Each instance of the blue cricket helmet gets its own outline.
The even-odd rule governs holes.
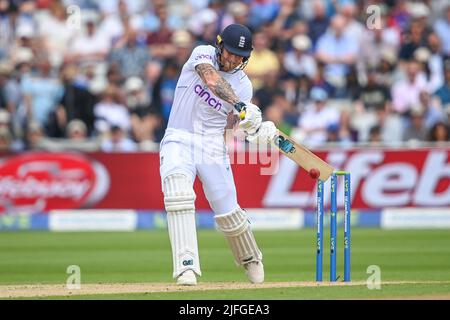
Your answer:
[[[218,47],[222,46],[230,52],[236,55],[241,56],[248,59],[253,49],[252,42],[252,34],[248,27],[240,24],[231,24],[224,29],[221,34],[217,36],[217,43]]]

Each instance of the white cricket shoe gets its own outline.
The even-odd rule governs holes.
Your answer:
[[[253,261],[255,262],[250,262],[244,265],[244,267],[246,270],[246,274],[250,282],[254,283],[255,284],[259,284],[264,282],[264,269],[263,264],[260,260],[259,262]]]
[[[188,286],[193,286],[197,285],[197,280],[194,271],[189,269],[182,273],[177,279],[177,285]]]

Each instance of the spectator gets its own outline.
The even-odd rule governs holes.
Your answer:
[[[358,78],[361,83],[367,81],[366,66],[378,66],[387,55],[393,56],[395,57],[400,41],[400,35],[395,29],[386,25],[387,21],[386,17],[382,15],[382,24],[381,28],[366,29],[362,38],[360,49],[360,55],[358,56],[357,67],[360,74]]]
[[[432,142],[445,143],[449,141],[450,141],[450,130],[448,124],[444,122],[437,122],[431,129],[429,133],[429,137],[428,141]]]
[[[216,12],[209,8],[207,8],[195,13],[188,21],[188,29],[194,36],[196,40],[195,46],[203,44],[204,45],[214,45],[216,41],[217,31],[217,23],[218,17]]]
[[[121,70],[119,64],[111,63],[113,64],[110,64],[108,69],[106,73],[106,78],[102,77],[97,77],[104,86],[101,88],[103,89],[109,84],[114,86],[117,87],[121,87],[124,82],[126,78],[122,75]]]
[[[193,38],[191,34],[187,31],[183,29],[179,29],[174,32],[171,39],[172,43],[175,48],[175,55],[174,59],[175,59],[177,64],[181,66],[185,64],[191,54],[193,47]]]
[[[280,6],[277,16],[271,24],[271,27],[276,36],[278,40],[284,43],[289,42],[292,37],[296,35],[295,28],[295,23],[301,19],[301,18],[296,10],[298,6],[299,0],[279,0]]]
[[[422,62],[423,68],[427,76],[428,88],[428,92],[434,92],[441,87],[444,83],[444,60],[442,56],[440,40],[435,33],[431,33],[427,39],[427,47],[421,47],[415,51],[414,58],[419,61]]]
[[[217,16],[216,27],[216,31],[218,34],[222,30],[227,26],[233,23],[233,18],[230,14],[230,12],[228,6],[228,0],[209,0],[209,8],[216,12]]]
[[[436,98],[432,98],[427,91],[422,91],[419,96],[420,104],[423,108],[424,116],[425,128],[429,129],[436,123],[440,121],[445,121],[446,116],[441,104]]]
[[[341,110],[338,128],[339,129],[338,133],[339,141],[341,146],[350,146],[354,143],[358,141],[358,133],[351,122],[351,118],[352,114],[349,110]]]
[[[250,5],[249,26],[255,29],[259,28],[266,23],[271,22],[275,19],[279,11],[280,5],[277,0],[261,0],[257,1],[252,1]]]
[[[391,99],[390,91],[388,87],[379,83],[378,80],[378,74],[376,68],[372,67],[368,67],[368,75],[367,84],[359,87],[354,98],[354,104],[362,104],[362,108],[367,112],[375,111],[375,109],[382,108],[384,109],[389,107],[389,103]]]
[[[115,46],[117,42],[122,38],[128,28],[129,29],[135,27],[137,23],[135,21],[132,16],[128,12],[128,5],[126,1],[121,0],[115,1],[117,6],[117,13],[113,14],[105,14],[101,20],[98,25],[98,32],[111,46]]]
[[[318,62],[317,65],[317,71],[313,79],[312,78],[312,83],[314,86],[323,88],[327,93],[328,95],[334,97],[335,95],[335,87],[326,79],[325,72],[326,65],[322,62]]]
[[[353,129],[350,123],[350,113],[346,111],[342,111],[340,115],[340,119],[339,123],[331,123],[327,128],[327,142],[335,144],[342,147],[349,147],[353,145],[353,143],[357,141],[357,131]]]
[[[8,14],[10,9],[10,2],[7,0],[0,0],[0,31],[1,29],[0,36],[0,60],[5,59],[8,55],[8,51],[12,44],[14,40],[14,34],[13,30],[14,26],[14,20],[12,16]]]
[[[255,32],[253,36],[253,45],[254,49],[252,52],[251,57],[246,68],[246,73],[249,77],[252,82],[254,90],[260,89],[263,85],[264,78],[268,73],[273,72],[278,72],[280,69],[280,64],[278,59],[274,52],[269,49],[269,45],[268,38],[263,32]]]
[[[131,29],[127,29],[124,36],[123,41],[118,47],[112,50],[110,55],[109,60],[112,65],[117,65],[120,71],[121,76],[126,78],[131,77],[142,77],[145,69],[151,58],[149,52],[145,46],[138,46],[137,34],[135,30]]]
[[[109,40],[104,34],[97,32],[96,28],[98,19],[97,15],[89,15],[85,15],[85,23],[86,31],[81,34],[76,35],[73,40],[67,53],[66,58],[69,62],[79,63],[83,66],[84,65],[95,63],[99,64],[104,62],[111,47]]]
[[[391,112],[387,109],[376,109],[377,124],[381,126],[381,132],[382,140],[384,145],[389,145],[394,146],[399,144],[402,142],[404,127],[404,123],[399,115],[393,112]]]
[[[418,48],[422,46],[426,46],[426,37],[428,36],[427,31],[425,27],[417,18],[411,21],[410,28],[404,36],[404,39],[399,52],[399,59],[403,61],[407,61],[412,59],[414,57],[414,53]]]
[[[157,62],[153,61],[148,64],[148,65],[145,71],[145,76],[143,80],[144,80],[145,89],[149,95],[151,103],[153,104],[154,93],[156,89],[155,88],[159,78],[161,77],[162,71],[164,66]]]
[[[381,127],[378,125],[376,125],[370,128],[368,141],[369,145],[376,146],[381,146],[382,144]]]
[[[280,131],[290,136],[292,128],[290,125],[285,122],[283,110],[276,105],[274,104],[266,108],[264,115],[265,120],[270,121],[272,121]]]
[[[125,131],[119,126],[113,125],[109,131],[109,135],[101,144],[101,151],[106,152],[134,152],[138,150],[136,145],[131,139],[127,138]]]
[[[308,26],[309,33],[308,34],[312,42],[313,47],[315,50],[317,42],[322,35],[326,32],[329,26],[330,22],[329,18],[328,18],[325,5],[322,0],[313,0],[313,18],[309,21]]]
[[[260,89],[256,90],[253,98],[254,100],[253,102],[260,107],[261,111],[264,113],[265,109],[269,106],[273,104],[276,96],[284,96],[284,91],[280,88],[278,80],[278,73],[274,71],[270,71],[272,72],[267,73],[264,79],[263,85]]]
[[[99,103],[94,106],[94,114],[95,118],[94,127],[97,133],[101,136],[107,135],[111,126],[115,126],[120,127],[123,131],[127,132],[131,129],[131,124],[130,115],[127,107],[120,103],[119,95],[119,91],[116,87],[109,85],[104,91],[101,99]]]
[[[150,104],[150,97],[145,89],[143,80],[137,78],[129,78],[125,84],[125,90],[127,94],[126,98],[127,104],[131,114],[131,136],[134,141],[139,144],[139,148],[142,150],[150,150],[154,151],[157,150],[156,143],[161,137],[162,121],[161,116],[157,114]]]
[[[301,112],[303,111],[306,106],[309,102],[309,93],[311,89],[312,85],[312,80],[305,76],[302,76],[298,78],[297,92],[296,97],[296,108]],[[330,95],[327,90],[326,90],[329,95],[330,97]]]
[[[435,23],[434,25],[434,29],[440,39],[442,44],[443,52],[446,56],[450,57],[450,36],[449,38],[450,30],[450,5],[448,5],[442,18],[438,19]]]
[[[173,10],[171,10],[167,7],[168,5],[166,0],[154,0],[149,2],[150,6],[144,13],[141,19],[140,25],[139,29],[147,33],[153,33],[159,31],[163,23],[160,19],[157,12],[160,8],[164,8],[165,10],[169,10],[169,14],[167,18],[166,26],[171,30],[175,30],[180,29],[184,27],[184,23],[182,18]],[[200,9],[192,11],[195,12],[199,12]]]
[[[12,71],[11,67],[8,63],[0,61],[0,110],[3,109],[8,109],[8,105],[6,97],[6,86],[9,80],[10,75]]]
[[[291,75],[290,75],[285,76],[280,78],[281,82],[280,85],[282,89],[284,92],[284,97],[287,101],[289,103],[293,106],[297,105],[298,101],[299,91],[299,80],[301,79]]]
[[[74,28],[67,24],[65,7],[59,2],[54,1],[50,5],[48,13],[45,18],[39,19],[39,30],[40,38],[43,43],[44,49],[49,55],[48,57],[53,67],[58,68],[61,66],[64,61],[65,52],[75,34],[74,33]]]
[[[68,123],[66,131],[66,137],[73,142],[75,142],[86,141],[88,137],[87,132],[88,134],[87,127],[82,120],[74,119]]]
[[[349,37],[353,38],[355,42],[356,42],[358,46],[358,51],[364,36],[364,31],[367,29],[356,19],[357,9],[356,4],[352,1],[342,1],[338,6],[338,10],[339,14],[341,14],[345,21],[345,31]]]
[[[328,126],[327,131],[327,140],[326,138],[327,143],[331,143],[336,144],[340,142],[341,141],[339,133],[339,125],[337,124],[332,124]]]
[[[32,26],[28,25],[24,25],[17,28],[16,31],[16,40],[10,49],[9,60],[11,60],[13,64],[18,64],[22,62],[31,62],[35,55],[38,51],[37,44],[36,33]]]
[[[377,66],[378,76],[378,80],[379,84],[383,85],[390,88],[396,80],[397,66],[397,57],[395,51],[391,49],[386,49],[381,53],[380,62]]]
[[[0,62],[0,77],[4,83],[1,90],[5,105],[3,106],[10,112],[11,118],[11,129],[14,139],[21,138],[23,137],[24,128],[27,121],[27,113],[23,101],[23,94],[21,84],[22,77],[27,77],[31,69],[31,64],[20,59],[18,60],[22,62],[15,66],[15,71],[13,65],[7,62]]]
[[[313,78],[317,71],[316,62],[313,56],[308,53],[311,48],[311,42],[307,35],[297,35],[291,40],[293,50],[286,53],[283,64],[286,71],[292,75],[298,77],[304,75],[308,76],[309,78]]]
[[[6,110],[4,109],[0,109],[0,129],[3,130],[4,134],[5,144],[7,141],[7,144],[9,148],[12,142],[13,138],[13,137],[11,133],[11,117],[10,113]],[[5,133],[8,132],[8,134]]]
[[[94,119],[93,109],[97,99],[89,92],[85,83],[79,80],[79,72],[77,66],[73,64],[69,64],[64,67],[61,75],[63,80],[64,88],[64,94],[57,109],[55,111],[53,115],[52,123],[50,124],[49,133],[50,136],[60,138],[64,136],[66,131],[66,127],[68,123],[75,119],[80,119],[87,126],[87,133],[89,136],[93,133]]]
[[[421,91],[426,90],[427,84],[424,74],[420,72],[420,66],[417,61],[413,60],[407,62],[406,69],[406,78],[400,80],[395,83],[392,88],[393,110],[398,113],[402,114],[408,111],[411,106],[419,104],[419,95]]]
[[[36,2],[31,0],[25,0],[21,1],[11,1],[12,6],[16,5],[19,9],[14,13],[16,14],[15,19],[15,25],[18,34],[20,30],[25,29],[32,30],[34,35],[36,35],[36,30],[38,30],[35,17],[36,9]]]
[[[0,127],[0,152],[6,152],[10,150],[11,148],[11,134],[9,130],[3,127]]]
[[[106,16],[115,15],[122,13],[121,11],[127,14],[136,14],[141,12],[146,8],[145,0],[103,0],[101,1],[96,1],[100,10],[102,14]]]
[[[45,137],[44,131],[40,123],[33,121],[31,121],[31,122],[27,124],[26,131],[25,144],[24,148],[27,150],[35,150],[40,149],[42,145],[46,138]]]
[[[428,131],[427,130],[424,119],[424,111],[420,105],[415,107],[411,108],[409,115],[409,121],[408,125],[403,134],[403,141],[407,142],[416,141],[426,141]]]
[[[344,90],[346,83],[346,78],[350,71],[350,65],[355,63],[358,52],[358,45],[353,38],[346,33],[345,24],[345,20],[341,15],[337,15],[332,18],[330,30],[319,38],[317,46],[316,57],[318,60],[326,65],[325,74],[326,78],[331,84],[339,89]]]
[[[87,128],[83,121],[76,119],[69,122],[66,129],[66,139],[53,142],[58,145],[54,147],[60,150],[73,150],[87,152],[97,152],[100,148],[100,140],[89,138]]]
[[[155,15],[159,22],[158,28],[149,32],[147,38],[147,44],[150,49],[151,55],[157,59],[163,60],[165,59],[172,58],[175,54],[175,50],[174,46],[171,41],[171,38],[174,31],[169,23],[169,14],[167,4],[159,4],[154,7]]]
[[[134,141],[138,144],[140,150],[145,151],[159,151],[159,145],[158,141],[161,141],[163,134],[164,136],[163,126],[163,122],[160,115],[153,110],[150,109],[148,112],[139,117],[136,114],[132,115],[132,121],[134,125],[133,134]]]
[[[53,77],[51,73],[51,66],[48,59],[43,58],[37,61],[38,74],[32,77],[26,77],[22,82],[22,88],[24,96],[24,102],[29,118],[37,122],[45,129],[49,122],[50,115],[57,107],[64,93],[64,89],[58,78]]]
[[[303,136],[303,142],[311,146],[318,146],[324,144],[327,139],[327,129],[332,125],[338,125],[339,121],[339,113],[327,103],[328,95],[324,89],[315,86],[311,91],[311,96],[312,104],[308,106],[304,113],[300,116],[299,129]]]
[[[160,112],[166,124],[169,117],[173,102],[176,86],[180,71],[180,67],[176,63],[174,60],[168,60],[165,65],[161,75],[155,84],[153,92],[153,103]]]
[[[150,109],[151,98],[147,92],[144,87],[144,83],[142,79],[138,77],[131,77],[126,80],[124,87],[125,91],[125,98],[126,104],[131,113],[135,113],[140,115],[148,111],[149,107]]]
[[[396,1],[390,13],[390,20],[389,22],[391,25],[399,30],[406,30],[411,19],[411,16],[409,11],[408,10],[407,1],[405,0],[398,0],[400,1]]]
[[[230,24],[235,23],[244,25],[248,25],[249,8],[247,4],[242,2],[236,1],[232,1],[228,6],[228,10],[231,16],[232,16],[233,22],[230,22]]]
[[[444,73],[445,81],[443,85],[435,92],[435,96],[439,99],[442,106],[446,106],[446,105],[450,104],[450,59],[445,65],[445,69]]]

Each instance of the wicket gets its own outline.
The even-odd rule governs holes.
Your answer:
[[[330,229],[330,282],[334,282],[337,281],[336,269],[337,247],[337,215],[338,211],[337,200],[337,182],[339,175],[344,177],[344,282],[350,282],[350,250],[351,246],[350,223],[351,200],[350,183],[350,172],[337,171],[332,174],[331,179]],[[317,195],[317,235],[316,272],[316,281],[322,281],[323,263],[323,236],[324,202],[324,183],[322,180],[318,180]]]

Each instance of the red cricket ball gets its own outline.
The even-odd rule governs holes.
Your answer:
[[[320,171],[318,169],[314,168],[313,168],[309,170],[309,174],[312,179],[318,179],[320,175]]]

